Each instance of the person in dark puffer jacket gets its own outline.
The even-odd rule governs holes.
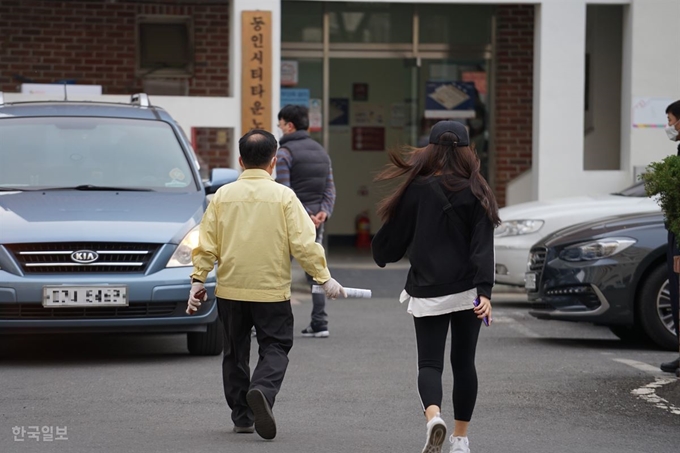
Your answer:
[[[283,136],[279,141],[280,147],[277,153],[276,181],[293,189],[310,216],[317,229],[317,242],[321,243],[323,239],[324,225],[332,213],[336,196],[330,157],[324,148],[310,137],[308,131],[309,125],[308,108],[298,105],[285,105],[278,114],[279,124]],[[312,294],[313,306],[310,325],[302,331],[303,336],[317,338],[329,337],[327,314],[325,310],[326,299],[324,294]],[[308,275],[308,282],[313,283]]]
[[[674,326],[676,335],[680,335],[679,302],[680,296],[679,281],[678,274],[675,273],[673,263],[674,257],[680,255],[680,245],[675,235],[669,229],[668,234],[667,265],[669,280],[669,287],[671,307]],[[666,110],[668,124],[665,129],[666,134],[671,141],[680,142],[680,99],[668,106]],[[662,371],[672,373],[680,371],[680,357],[669,362],[662,363],[660,367]],[[678,154],[680,157],[680,143],[678,145]]]

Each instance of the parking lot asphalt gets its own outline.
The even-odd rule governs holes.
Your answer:
[[[287,453],[326,451],[337,453],[363,452],[418,453],[423,449],[425,426],[416,389],[416,360],[412,321],[394,297],[328,301],[331,337],[321,340],[300,337],[311,310],[311,296],[297,292],[292,300],[295,319],[295,340],[287,375],[274,408],[279,433],[272,443],[253,435],[234,435],[222,390],[220,357],[189,357],[183,336],[91,335],[0,338],[0,373],[4,390],[0,407],[0,453],[176,452]],[[623,344],[606,329],[591,325],[537,320],[527,316],[519,304],[498,302],[495,307],[495,324],[482,330],[477,355],[479,394],[469,434],[473,453],[584,453],[677,453],[680,442],[680,412],[674,413],[676,404],[662,401],[676,379],[658,374],[657,364],[669,358],[666,352]],[[58,442],[14,441],[13,427],[68,427],[68,440]],[[444,395],[442,410],[446,422],[452,425],[451,373],[447,363],[443,377]],[[251,365],[257,361],[257,346],[252,344]]]
[[[416,389],[417,366],[412,320],[398,300],[408,266],[403,263],[381,270],[366,263],[346,263],[332,255],[329,261],[333,276],[345,285],[373,289],[375,298],[328,301],[330,338],[320,339],[303,338],[299,332],[308,324],[312,301],[300,270],[296,270],[296,290],[291,299],[295,321],[295,338],[286,377],[274,408],[279,432],[274,442],[264,441],[256,435],[234,435],[222,389],[221,358],[189,356],[183,335],[92,335],[0,337],[0,380],[3,389],[0,404],[0,453],[182,452],[289,453],[326,451],[334,453],[420,453],[425,439],[425,426]],[[680,446],[680,385],[674,376],[659,371],[658,364],[673,358],[672,353],[621,342],[606,328],[588,324],[538,320],[528,315],[521,293],[497,291],[494,297],[494,325],[481,331],[477,355],[479,394],[469,433],[473,453],[678,453]],[[68,427],[68,440],[49,442],[14,438],[15,427]],[[444,396],[442,411],[446,423],[452,424],[451,373],[448,363],[443,374]],[[252,344],[251,367],[257,362],[257,345]]]
[[[374,263],[369,249],[335,248],[328,253],[328,266],[333,276],[343,285],[349,287],[371,289],[374,297],[393,297],[397,300],[404,285],[409,267],[409,261],[405,259],[381,269]],[[495,285],[493,295],[493,304],[502,307],[512,306],[522,309],[529,309],[526,294],[522,288],[500,285]],[[672,380],[675,376],[669,373],[664,373],[658,370],[658,379],[671,381],[656,389],[655,394],[667,402],[669,406],[680,409],[680,379]],[[310,288],[305,277],[305,273],[297,263],[293,262],[293,279],[292,288],[294,292],[293,296],[303,299],[309,297]],[[668,361],[673,360],[673,353],[668,353]]]

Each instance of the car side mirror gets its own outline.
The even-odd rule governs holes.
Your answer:
[[[216,168],[212,169],[210,181],[206,182],[205,188],[206,194],[213,194],[221,187],[229,183],[233,182],[237,180],[239,176],[239,171],[234,169],[228,168]]]

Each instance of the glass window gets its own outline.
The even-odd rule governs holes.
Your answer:
[[[72,188],[85,185],[177,192],[196,192],[197,188],[189,162],[172,128],[164,122],[157,121],[88,117],[42,117],[38,118],[16,118],[0,120],[0,188],[18,188],[22,190],[30,190],[52,188]]]
[[[478,44],[482,45],[491,43],[492,37],[492,19],[494,12],[494,6],[478,5],[419,5],[420,28],[420,42],[424,44],[440,43],[457,44]]]
[[[299,58],[291,61],[297,61],[298,67],[298,82],[296,86],[292,87],[281,87],[282,91],[281,93],[282,97],[281,106],[282,108],[287,99],[286,90],[308,90],[309,99],[323,99],[323,60],[320,58]],[[323,142],[322,129],[316,124],[311,124],[309,130],[311,137],[319,142]],[[305,107],[310,107],[309,103],[305,103]],[[277,133],[282,132],[278,128]]]
[[[138,72],[157,75],[164,74],[191,74],[193,70],[193,53],[191,37],[191,18],[169,18],[149,16],[141,16],[138,22],[138,61],[137,68]]]
[[[330,26],[330,41],[340,43],[408,43],[412,42],[413,5],[406,4],[370,3],[330,3],[328,6]]]
[[[488,179],[489,163],[489,99],[488,68],[485,60],[469,60],[446,58],[444,59],[423,59],[419,70],[420,90],[418,95],[419,105],[418,112],[425,112],[428,98],[436,99],[427,93],[427,84],[431,82],[444,82],[448,83],[453,81],[466,82],[470,87],[471,92],[469,94],[472,98],[470,102],[468,115],[459,117],[451,116],[450,118],[464,123],[468,128],[470,139],[480,159],[482,175]],[[418,147],[427,146],[430,129],[442,118],[428,118],[424,114],[421,118],[419,139],[417,143]]]
[[[320,2],[298,1],[282,1],[282,42],[304,42],[319,43],[323,42],[323,4]]]

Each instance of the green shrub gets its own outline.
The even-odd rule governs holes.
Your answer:
[[[640,176],[640,179],[644,181],[645,188],[647,195],[658,197],[658,202],[666,218],[669,230],[680,237],[680,156],[671,155],[661,161],[652,163],[648,166],[648,171]]]

